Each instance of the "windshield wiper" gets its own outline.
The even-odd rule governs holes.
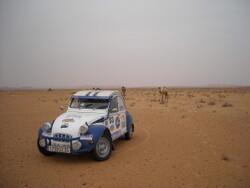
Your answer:
[[[80,104],[79,110],[80,109],[86,108],[85,109],[93,105],[94,104],[88,104],[86,105],[81,106]]]
[[[100,106],[97,108],[95,109],[106,109],[107,107],[107,105],[102,105],[104,106]]]

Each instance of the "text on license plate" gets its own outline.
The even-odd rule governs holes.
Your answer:
[[[70,153],[70,148],[68,147],[52,146],[48,146],[48,150],[52,152],[68,153]]]

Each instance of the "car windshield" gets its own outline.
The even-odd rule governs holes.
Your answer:
[[[72,98],[70,105],[70,108],[88,109],[106,109],[108,108],[109,100],[107,99],[92,99],[76,98]]]

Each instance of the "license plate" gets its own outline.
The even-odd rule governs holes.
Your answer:
[[[52,152],[68,153],[70,153],[70,148],[68,147],[52,146],[48,146],[48,150]]]

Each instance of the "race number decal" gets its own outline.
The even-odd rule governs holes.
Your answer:
[[[118,130],[120,126],[120,124],[121,124],[119,115],[117,115],[117,117],[115,119],[115,125]]]

